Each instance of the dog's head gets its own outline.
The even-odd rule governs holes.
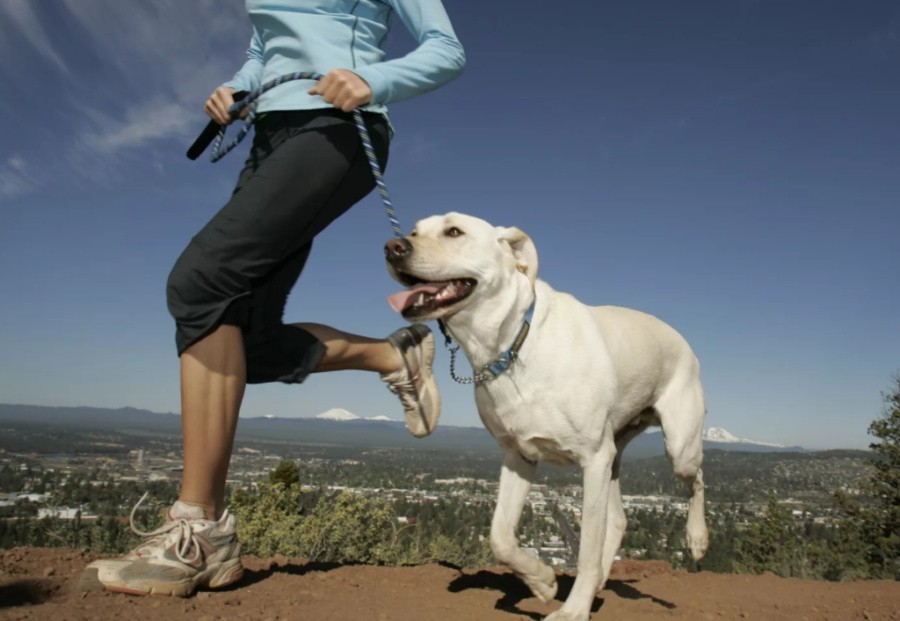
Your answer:
[[[524,285],[533,290],[538,268],[537,252],[531,239],[519,229],[512,227],[496,227],[481,219],[458,213],[453,212],[440,216],[433,216],[419,221],[409,236],[390,240],[385,246],[387,268],[393,278],[408,288],[389,297],[390,305],[410,321],[426,321],[451,316],[479,299],[489,299],[502,291],[509,291]]]

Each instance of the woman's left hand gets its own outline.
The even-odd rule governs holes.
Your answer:
[[[325,101],[345,112],[350,112],[363,105],[370,103],[372,96],[372,91],[367,82],[351,71],[340,69],[334,69],[327,74],[312,88],[307,93],[322,96]]]

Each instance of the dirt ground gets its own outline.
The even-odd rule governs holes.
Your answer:
[[[264,559],[244,558],[245,574],[239,584],[221,591],[202,592],[191,598],[140,597],[100,592],[81,593],[75,588],[82,568],[95,557],[85,553],[62,549],[19,548],[0,552],[0,620],[55,620],[81,621],[101,619],[210,621],[318,619],[332,621],[503,621],[536,620],[558,608],[573,584],[572,575],[561,575],[557,601],[543,605],[507,570],[497,567],[465,571],[441,564],[398,568],[351,565],[326,565],[285,558]],[[889,581],[834,583],[779,578],[773,575],[739,576],[673,571],[667,563],[626,561],[615,565],[610,581],[595,599],[593,620],[684,620],[697,621],[726,619],[780,621],[900,621],[900,583]]]

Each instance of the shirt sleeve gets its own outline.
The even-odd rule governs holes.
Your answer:
[[[261,40],[255,28],[246,54],[247,58],[246,62],[230,81],[224,83],[222,86],[227,87],[231,87],[238,91],[253,91],[261,85],[264,63],[263,49]]]
[[[409,98],[433,90],[455,78],[461,73],[465,64],[465,54],[462,46],[455,34],[448,16],[440,0],[383,0],[397,13],[407,28],[419,43],[417,48],[403,57],[352,70],[368,83],[373,93],[372,104],[385,104]]]

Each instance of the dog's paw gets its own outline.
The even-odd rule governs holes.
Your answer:
[[[530,589],[534,595],[544,603],[547,603],[553,600],[557,591],[557,584],[555,572],[548,566],[543,564],[537,576],[520,576]]]
[[[694,561],[698,561],[703,558],[708,547],[709,539],[708,529],[704,521],[693,525],[689,523],[686,539]]]
[[[700,561],[704,557],[708,547],[708,537],[695,541],[689,541],[688,544],[691,551],[691,556],[694,561]]]
[[[544,621],[589,621],[589,612],[581,614],[560,609],[544,618]]]

